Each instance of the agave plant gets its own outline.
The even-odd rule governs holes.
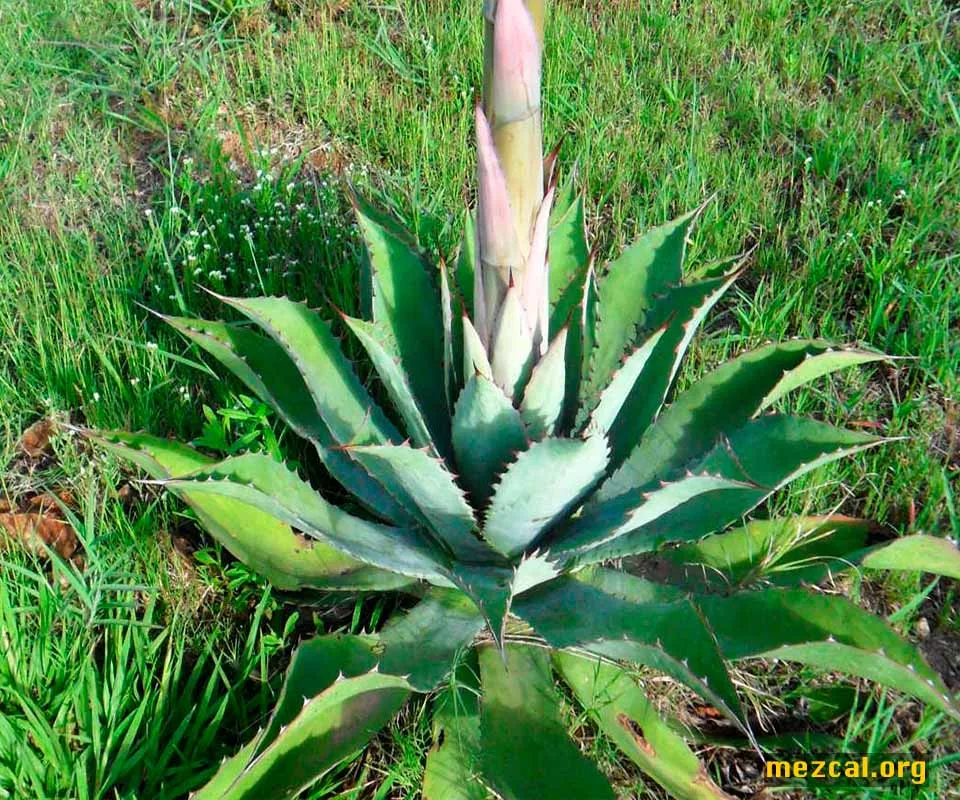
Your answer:
[[[340,315],[371,361],[394,413],[382,409],[358,378],[324,315],[283,297],[220,298],[256,326],[171,317],[164,319],[234,373],[315,449],[324,469],[351,497],[335,506],[297,473],[264,454],[248,454],[215,460],[185,445],[142,434],[99,433],[103,445],[134,461],[190,506],[211,534],[280,589],[405,593],[413,603],[375,634],[319,636],[298,647],[277,707],[266,726],[195,795],[199,798],[291,798],[368,741],[416,693],[430,695],[435,743],[426,760],[422,795],[429,800],[577,798],[613,798],[610,783],[566,733],[559,678],[595,726],[648,774],[677,798],[725,798],[678,732],[648,699],[639,666],[664,673],[722,712],[752,740],[749,720],[727,667],[753,657],[778,658],[875,680],[956,716],[960,713],[938,675],[889,626],[842,597],[813,588],[832,574],[856,565],[882,569],[920,569],[960,577],[960,556],[950,541],[919,535],[870,546],[865,521],[836,516],[741,523],[745,515],[798,475],[886,440],[774,410],[787,392],[837,370],[877,361],[882,355],[808,339],[771,344],[726,362],[678,393],[674,386],[683,357],[703,319],[744,269],[742,258],[685,268],[685,247],[698,210],[649,231],[597,272],[585,236],[583,195],[554,179],[556,154],[541,158],[540,83],[543,6],[533,0],[487,0],[484,97],[476,112],[478,199],[454,270],[430,263],[401,226],[358,197],[354,205],[367,252],[362,319]]]

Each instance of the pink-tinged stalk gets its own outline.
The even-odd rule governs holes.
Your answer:
[[[494,142],[506,182],[514,217],[514,226],[520,238],[521,255],[525,259],[529,249],[535,217],[543,198],[543,157],[541,123],[541,46],[534,20],[522,0],[498,0],[492,28],[492,55],[486,112],[490,122]]]
[[[548,243],[549,233],[549,218],[555,190],[550,188],[539,209],[533,232],[531,247],[524,272],[524,280],[522,288],[522,300],[528,327],[532,333],[534,346],[540,357],[546,352],[548,341],[549,289]]]
[[[477,326],[486,344],[499,308],[513,274],[518,273],[522,267],[523,261],[506,184],[494,144],[489,124],[479,105],[476,110],[476,127],[478,162],[478,270],[481,275],[482,289],[475,297],[483,304],[475,309]]]

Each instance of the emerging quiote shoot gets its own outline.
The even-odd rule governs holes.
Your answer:
[[[478,200],[475,218],[470,214],[453,278],[426,258],[398,223],[361,198],[353,198],[366,253],[363,318],[340,317],[367,353],[395,414],[388,416],[355,375],[324,313],[281,297],[221,298],[254,326],[176,317],[164,319],[230,370],[316,449],[319,465],[352,496],[337,507],[303,477],[264,454],[218,458],[145,433],[95,432],[96,442],[137,464],[195,510],[198,520],[234,555],[286,591],[402,592],[412,601],[377,633],[320,635],[299,645],[277,708],[262,730],[215,774],[196,798],[268,800],[292,797],[367,743],[415,693],[428,695],[436,739],[423,770],[425,800],[580,798],[613,798],[609,781],[566,734],[556,680],[564,681],[601,733],[675,797],[685,800],[728,797],[648,698],[638,667],[650,668],[687,687],[728,718],[754,743],[750,719],[728,671],[728,663],[755,657],[778,658],[875,680],[958,717],[960,711],[938,675],[891,627],[837,594],[818,592],[816,584],[851,567],[921,570],[960,578],[960,555],[952,542],[923,534],[871,543],[866,521],[839,516],[743,521],[765,498],[812,469],[886,441],[778,410],[789,391],[830,373],[883,359],[879,354],[806,339],[768,345],[724,363],[679,392],[674,385],[680,364],[705,316],[742,272],[744,258],[685,268],[685,247],[698,211],[644,233],[595,275],[585,233],[583,195],[554,179],[555,156],[542,160],[540,87],[544,2],[484,2],[484,90],[476,118]],[[474,314],[455,319],[457,304]]]

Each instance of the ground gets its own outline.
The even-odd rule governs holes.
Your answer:
[[[6,533],[0,559],[0,797],[179,797],[200,784],[220,758],[249,737],[268,711],[293,644],[316,631],[373,627],[392,610],[388,602],[350,598],[291,608],[202,534],[181,508],[83,444],[74,426],[140,428],[218,448],[297,451],[265,408],[224,379],[145,310],[219,314],[200,286],[235,293],[282,293],[350,310],[357,304],[358,244],[343,192],[346,181],[379,197],[415,229],[424,248],[448,257],[455,249],[473,181],[470,108],[479,84],[481,31],[475,4],[435,0],[372,4],[339,0],[0,0],[0,442],[0,525]],[[769,339],[804,335],[858,343],[890,353],[890,362],[822,383],[790,399],[793,410],[902,438],[847,463],[817,472],[763,511],[840,511],[874,517],[891,534],[921,531],[959,538],[960,378],[960,26],[950,1],[874,0],[860,3],[718,0],[669,2],[556,0],[549,22],[545,58],[545,139],[561,143],[563,170],[578,169],[589,207],[588,227],[603,260],[645,228],[713,198],[692,241],[692,265],[748,251],[751,269],[705,328],[682,380],[740,350]],[[916,574],[883,580],[866,574],[840,588],[915,639],[954,689],[960,685],[955,584]],[[953,762],[959,739],[938,715],[866,685],[843,683],[838,721],[817,729]],[[372,748],[315,786],[310,797],[413,797],[430,731],[414,706]],[[770,734],[788,731],[818,688],[838,681],[779,665],[744,674],[745,690]],[[743,797],[760,791],[747,754],[707,728],[698,747],[715,774]],[[570,725],[617,779],[626,797],[658,795],[651,791],[572,715]],[[52,563],[37,538],[56,544]]]

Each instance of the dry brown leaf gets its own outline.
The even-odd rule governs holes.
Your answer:
[[[33,424],[22,433],[18,446],[19,450],[31,458],[39,458],[50,452],[51,439],[56,431],[56,422],[51,418],[44,418]]]
[[[70,559],[77,551],[79,544],[75,533],[68,523],[53,516],[36,513],[0,513],[0,549],[12,543],[18,544],[33,554],[44,554],[44,545],[57,552],[63,559]]]
[[[29,498],[25,504],[25,509],[40,513],[51,512],[59,516],[60,508],[60,503],[69,508],[74,508],[76,503],[72,493],[67,490],[62,490],[54,494],[49,492],[35,495]]]

